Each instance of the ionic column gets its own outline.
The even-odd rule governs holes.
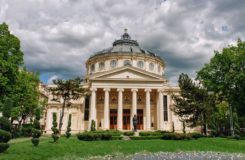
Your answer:
[[[89,127],[88,125],[89,129],[90,129],[92,121],[93,119],[95,122],[95,127],[97,127],[97,123],[96,112],[96,93],[97,89],[96,88],[92,88],[90,89],[91,93],[90,102],[90,106],[89,121]]]
[[[132,129],[133,129],[133,125],[132,120],[134,115],[137,115],[137,93],[138,89],[131,89],[132,93],[132,104],[131,115],[130,124]]]
[[[159,97],[158,111],[159,111],[158,115],[159,117],[158,116],[159,122],[158,120],[159,123],[158,128],[159,126],[158,130],[163,130],[163,95],[162,90],[158,90],[158,97],[159,95],[158,99]]]
[[[146,130],[151,130],[151,115],[150,100],[150,95],[151,89],[145,89],[146,95]]]
[[[117,128],[118,130],[122,130],[123,128],[123,93],[124,89],[117,89],[118,93],[118,109],[117,124]]]
[[[105,88],[104,90],[105,94],[104,99],[104,128],[105,130],[109,129],[109,93],[110,89],[109,88]]]

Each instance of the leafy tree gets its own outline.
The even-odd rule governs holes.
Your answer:
[[[229,104],[237,111],[239,119],[245,117],[245,60],[245,42],[238,39],[236,46],[229,46],[225,48],[220,52],[216,51],[214,57],[211,58],[210,62],[203,67],[199,72],[198,70],[197,78],[204,86],[210,90],[214,91],[219,97],[219,98],[229,102]]]
[[[68,121],[67,130],[66,132],[66,136],[68,139],[71,135],[70,131],[71,133],[71,116],[73,115],[69,114]]]
[[[203,126],[203,133],[206,134],[207,132],[207,127],[208,121],[210,114],[213,110],[214,105],[209,103],[210,102],[210,98],[207,91],[198,84],[194,83],[188,76],[189,75],[181,73],[179,77],[178,83],[181,90],[179,95],[173,95],[173,98],[175,102],[175,106],[173,109],[174,113],[181,117],[181,119],[185,125],[192,127],[199,126],[199,125]]]
[[[60,102],[62,102],[62,108],[59,123],[58,128],[60,134],[63,123],[64,111],[66,107],[70,107],[72,105],[71,100],[76,100],[80,98],[83,94],[86,91],[82,88],[81,84],[82,80],[79,78],[77,78],[69,80],[64,80],[58,79],[53,81],[53,83],[57,86],[49,89],[54,97],[53,100]]]
[[[41,117],[40,108],[37,108],[35,112],[35,119],[33,125],[32,133],[32,137],[31,142],[32,142],[34,146],[38,146],[39,142],[39,138],[41,135],[40,119]]]
[[[8,25],[4,23],[3,23],[1,24],[0,25],[0,106],[2,106],[6,98],[11,98],[14,94],[13,92],[16,85],[16,81],[19,73],[19,67],[23,65],[23,54],[20,48],[20,42],[18,38],[9,32]]]
[[[25,69],[19,71],[19,73],[17,77],[16,83],[14,91],[12,91],[16,94],[13,96],[14,106],[11,110],[11,122],[15,121],[16,119],[19,123],[18,128],[25,122],[26,118],[31,117],[34,115],[35,111],[39,106],[39,90],[38,92],[39,79],[38,75],[34,73],[26,71]]]
[[[59,130],[57,128],[57,117],[56,113],[53,113],[53,120],[52,124],[53,124],[52,128],[51,128],[53,132],[52,135],[52,139],[53,137],[54,142],[57,142],[59,138],[59,134],[58,136],[59,132]]]

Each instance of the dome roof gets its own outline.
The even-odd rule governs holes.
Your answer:
[[[146,54],[152,56],[157,57],[161,59],[161,58],[154,53],[144,49],[140,47],[137,41],[136,40],[132,40],[130,35],[127,33],[127,29],[125,29],[125,31],[123,35],[122,34],[121,39],[117,40],[114,41],[112,47],[105,49],[101,51],[97,52],[93,55],[90,58],[101,55],[105,54],[114,53],[129,53],[136,54],[134,53],[142,54]]]

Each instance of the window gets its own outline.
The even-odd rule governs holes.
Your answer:
[[[94,72],[95,70],[95,64],[92,64],[91,67],[91,72]]]
[[[154,64],[152,63],[149,64],[149,68],[152,72],[154,69]]]
[[[163,105],[164,117],[164,121],[168,121],[168,114],[167,101],[167,95],[164,95],[163,99],[163,103],[164,107]]]
[[[116,60],[112,60],[110,63],[111,68],[115,68],[117,65],[117,61]]]
[[[124,66],[130,66],[131,65],[131,61],[129,60],[125,60],[124,62]]]
[[[89,111],[90,101],[90,97],[88,96],[86,96],[85,100],[85,104],[84,117],[84,121],[88,121],[89,119]]]
[[[105,68],[105,63],[104,62],[100,62],[99,65],[99,69],[102,70]]]
[[[143,61],[139,61],[138,60],[137,65],[139,68],[143,68],[144,66],[144,62]]]

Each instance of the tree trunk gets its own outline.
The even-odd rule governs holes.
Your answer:
[[[61,134],[61,131],[63,123],[64,112],[66,101],[66,100],[65,98],[62,106],[62,109],[60,117],[58,131],[59,129],[59,134]]]

